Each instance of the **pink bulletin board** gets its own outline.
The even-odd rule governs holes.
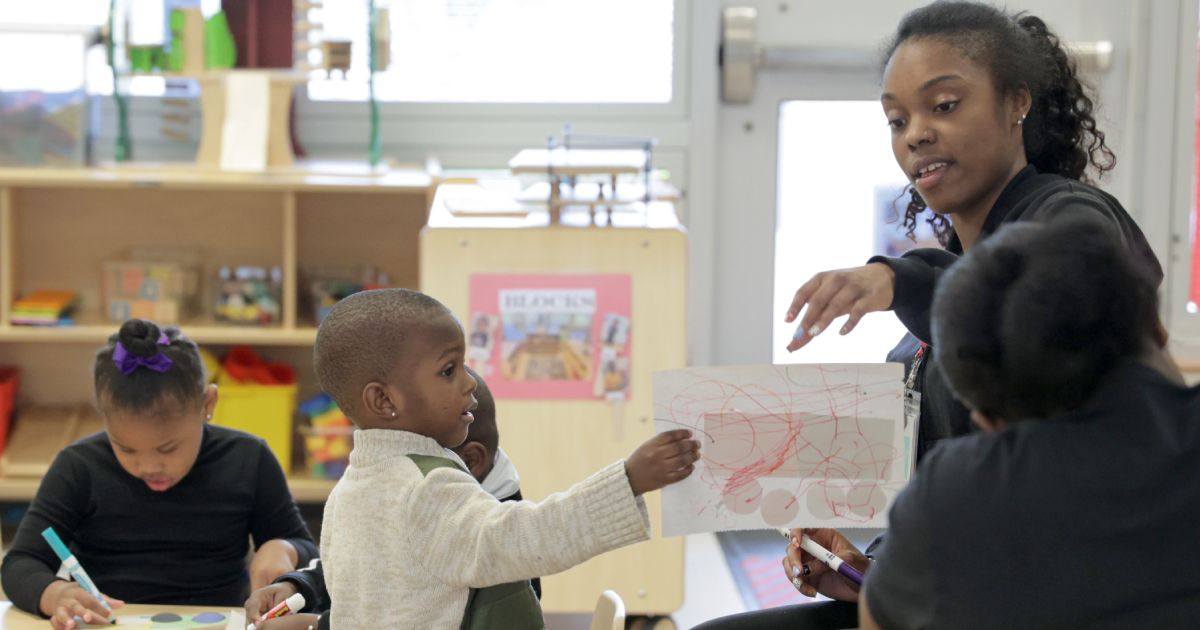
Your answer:
[[[627,274],[474,274],[470,280],[470,309],[464,324],[469,365],[484,377],[496,398],[565,400],[628,399],[632,341],[631,276]]]

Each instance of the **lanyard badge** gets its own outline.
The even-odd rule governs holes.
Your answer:
[[[906,379],[903,398],[904,406],[904,431],[908,431],[910,426],[915,441],[919,442],[920,435],[919,427],[922,393],[916,389],[916,382],[927,353],[928,345],[923,342],[915,355]],[[915,467],[915,453],[909,463],[909,476]]]

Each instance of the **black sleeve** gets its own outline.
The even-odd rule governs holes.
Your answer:
[[[930,628],[934,615],[937,595],[934,569],[935,563],[931,557],[932,543],[938,535],[930,529],[935,518],[930,518],[931,507],[922,477],[928,477],[931,462],[926,462],[924,471],[919,472],[907,488],[900,493],[890,511],[888,529],[877,549],[872,549],[875,558],[867,575],[865,586],[867,605],[874,620],[883,628]]]
[[[331,605],[323,573],[323,568],[319,559],[315,559],[310,566],[297,571],[286,574],[276,579],[275,582],[291,582],[297,587],[297,591],[305,598],[305,605],[301,611],[311,613],[323,613],[329,611]]]
[[[40,615],[39,604],[42,593],[55,579],[61,561],[40,534],[47,527],[52,527],[66,545],[70,546],[79,523],[89,508],[86,467],[76,454],[62,450],[56,457],[42,481],[35,497],[20,523],[11,548],[5,556],[1,570],[3,591],[16,607],[27,612]]]
[[[318,630],[330,630],[331,626],[331,613],[327,611],[321,615],[319,621],[318,626]]]
[[[934,291],[943,271],[957,260],[958,256],[948,251],[935,248],[921,248],[908,251],[899,258],[880,256],[872,257],[867,263],[884,263],[896,274],[891,308],[897,317],[914,336],[927,343],[931,341],[931,310]]]
[[[1134,255],[1134,260],[1142,264],[1153,280],[1160,285],[1164,277],[1161,264],[1140,229],[1115,200],[1111,200],[1100,193],[1080,186],[1074,186],[1069,189],[1052,195],[1026,215],[1029,219],[1043,222],[1073,218],[1093,219],[1107,228],[1127,246]]]
[[[256,549],[272,539],[281,539],[291,543],[298,553],[297,567],[307,566],[318,554],[317,548],[290,493],[285,476],[277,460],[265,444],[258,443],[259,459],[255,504],[251,525],[251,533]]]

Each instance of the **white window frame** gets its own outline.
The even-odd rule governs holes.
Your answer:
[[[384,153],[398,154],[402,157],[420,157],[405,154],[404,146],[422,147],[448,157],[442,159],[444,165],[474,167],[490,164],[502,167],[507,163],[507,157],[498,163],[495,159],[499,154],[544,142],[547,135],[558,135],[563,124],[570,121],[581,134],[643,135],[655,137],[668,155],[674,150],[685,151],[689,140],[688,125],[689,100],[688,79],[692,70],[690,25],[692,10],[689,0],[674,0],[672,80],[671,100],[664,103],[445,103],[379,102],[380,122],[383,132]],[[347,144],[347,139],[361,139],[365,148],[369,125],[363,101],[313,101],[304,96],[297,101],[297,114],[301,120],[321,120],[321,126],[300,130],[302,144],[318,147],[334,147]],[[676,173],[683,174],[684,161],[671,158],[663,165],[656,150],[655,162],[669,168],[678,184]],[[699,59],[694,62],[715,64],[716,60]]]
[[[438,156],[446,167],[505,167],[509,158],[518,149],[542,144],[548,135],[559,135],[563,123],[572,122],[577,133],[648,136],[658,138],[654,164],[670,169],[674,180],[685,174],[686,152],[689,142],[689,80],[693,65],[690,58],[692,9],[690,0],[674,0],[671,101],[664,103],[427,103],[379,102],[384,156],[394,156],[401,161],[420,161],[431,155]],[[369,129],[366,101],[314,101],[307,98],[305,90],[300,90],[295,112],[300,123],[298,130],[302,146],[317,156],[335,158],[365,156]],[[101,97],[97,147],[99,158],[103,160],[115,126],[110,98]],[[132,125],[137,159],[155,159],[159,143],[152,130]],[[161,97],[137,96],[129,98],[134,116],[157,118]],[[717,63],[715,59],[700,62]]]
[[[1195,0],[1173,0],[1152,4],[1151,25],[1155,33],[1175,32],[1175,41],[1153,41],[1147,47],[1147,73],[1145,121],[1147,131],[1144,158],[1146,175],[1152,177],[1143,183],[1144,231],[1159,253],[1167,276],[1160,294],[1162,312],[1171,334],[1171,347],[1178,357],[1190,362],[1200,359],[1200,315],[1187,312],[1192,262],[1191,224],[1193,209],[1196,124],[1197,61],[1197,35],[1200,24],[1200,3]],[[1174,98],[1155,97],[1172,94]]]

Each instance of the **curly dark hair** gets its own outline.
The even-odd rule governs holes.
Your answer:
[[[948,42],[973,61],[987,68],[999,90],[1006,94],[1023,87],[1030,91],[1033,103],[1022,128],[1027,161],[1040,172],[1057,174],[1066,178],[1091,183],[1086,173],[1090,164],[1098,176],[1114,168],[1116,158],[1105,142],[1105,134],[1096,127],[1092,89],[1079,78],[1076,66],[1057,37],[1040,18],[1026,13],[1009,14],[992,6],[975,2],[939,1],[908,13],[902,20],[894,37],[885,48],[884,65],[890,60],[898,47],[910,39],[933,38]],[[902,223],[909,238],[913,240],[918,220],[928,207],[915,188],[909,186],[910,199]],[[952,225],[945,216],[930,212],[926,219],[943,247],[949,242]]]

